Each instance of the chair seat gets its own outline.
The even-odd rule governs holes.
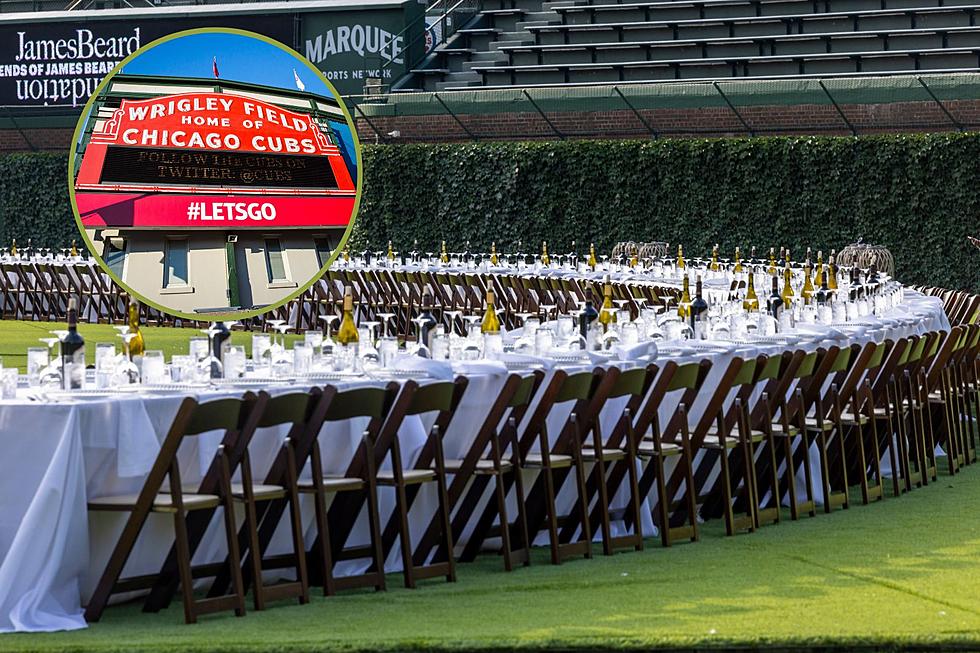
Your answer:
[[[568,455],[556,454],[549,455],[550,467],[557,468],[570,467],[573,461],[572,457]],[[531,453],[526,456],[525,461],[525,465],[529,467],[544,467],[544,462],[543,457],[537,453]]]
[[[766,436],[764,432],[753,429],[750,432],[750,440],[755,443],[762,442]],[[711,439],[717,442],[718,438],[718,433],[717,426],[711,426],[706,433],[706,440]],[[738,433],[737,429],[733,429],[726,437],[726,441],[729,440],[738,441]]]
[[[944,403],[943,394],[939,391],[933,391],[928,394],[928,401],[935,403]]]
[[[843,424],[850,426],[858,425],[858,424],[863,426],[869,422],[868,416],[860,412],[857,416],[851,411],[846,411],[841,413],[841,420]],[[876,417],[886,417],[887,415],[884,408],[877,408],[873,411]]]
[[[491,474],[495,473],[493,460],[485,459],[479,459],[475,467],[474,473],[479,474]],[[457,472],[463,467],[463,460],[457,459],[447,459],[445,462],[445,467],[448,472]],[[506,472],[512,469],[513,465],[509,460],[501,460],[500,467],[502,472]]]
[[[799,433],[799,428],[791,424],[788,426],[788,430],[787,432],[781,422],[773,422],[771,426],[773,435],[782,436],[792,436]]]
[[[805,417],[805,425],[808,430],[815,431],[831,431],[836,427],[832,420],[824,418],[819,425],[816,417]]]
[[[650,440],[645,440],[640,443],[636,453],[641,456],[650,457],[657,455],[654,442]],[[668,442],[661,442],[660,446],[662,455],[665,456],[677,455],[682,452],[682,448],[679,444]]]
[[[603,448],[601,452],[603,460],[623,460],[627,455],[626,451],[619,449],[607,448]],[[583,459],[587,461],[593,461],[598,459],[597,453],[593,447],[583,447]]]
[[[355,491],[364,489],[365,483],[362,479],[354,477],[326,476],[323,479],[323,492],[330,493],[348,491]],[[312,481],[305,481],[298,483],[298,488],[300,492],[309,493],[315,492],[315,488]]]
[[[405,484],[415,484],[427,482],[435,480],[438,476],[434,470],[418,469],[404,470],[402,474]],[[393,485],[396,481],[393,471],[379,471],[377,477],[378,483],[385,485]]]
[[[96,498],[88,502],[89,509],[96,510],[131,511],[135,508],[139,495],[135,494],[116,495]],[[190,494],[182,494],[184,510],[192,511],[217,507],[221,504],[221,499],[216,495]],[[155,512],[172,513],[176,512],[171,495],[167,494],[159,494],[155,497],[151,510]]]

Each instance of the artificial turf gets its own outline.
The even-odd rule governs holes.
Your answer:
[[[37,322],[1,320],[0,325],[0,356],[5,367],[17,367],[24,371],[26,367],[26,352],[29,347],[40,347],[46,345],[39,339],[53,336],[50,331],[68,328],[65,322]],[[188,354],[189,338],[197,336],[206,336],[202,331],[192,328],[182,328],[142,326],[146,350],[162,350],[167,360],[174,354]],[[118,335],[118,331],[110,325],[102,324],[79,324],[79,331],[86,340],[86,355],[88,364],[94,364],[95,344],[101,342],[115,342],[118,350],[122,352],[122,342]],[[240,331],[232,331],[232,344],[245,346],[249,356],[251,353],[251,333]],[[286,339],[290,342],[299,338],[291,333]]]
[[[264,612],[249,612],[243,619],[227,614],[202,617],[197,625],[186,626],[179,602],[159,614],[143,614],[138,603],[108,608],[101,622],[74,633],[0,635],[0,651],[400,651],[544,649],[759,648],[859,648],[864,650],[942,648],[980,649],[980,464],[902,496],[867,506],[856,502],[850,510],[768,526],[753,534],[725,537],[718,519],[706,524],[701,542],[661,548],[658,540],[648,539],[646,550],[603,557],[597,546],[595,560],[576,560],[552,567],[538,550],[532,566],[505,573],[497,556],[488,553],[474,563],[459,565],[457,584],[427,580],[416,590],[402,589],[399,575],[390,575],[388,593],[356,592],[329,598],[315,595],[310,606],[281,601]]]

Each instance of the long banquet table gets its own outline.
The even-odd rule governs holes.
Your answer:
[[[0,632],[69,630],[87,627],[81,611],[103,568],[125,520],[125,514],[88,514],[87,499],[139,490],[179,405],[186,394],[145,392],[76,398],[54,402],[40,401],[22,389],[17,399],[0,401],[0,536]],[[882,317],[867,316],[843,326],[800,325],[794,332],[780,334],[793,340],[790,344],[761,339],[757,342],[660,342],[659,352],[644,346],[629,352],[627,365],[672,359],[680,363],[708,359],[714,364],[705,385],[710,390],[731,358],[779,353],[788,348],[810,350],[825,346],[879,341],[950,328],[940,300],[906,290],[904,303]],[[453,374],[466,374],[470,383],[444,441],[446,457],[463,457],[509,371],[499,361],[473,361],[465,363],[430,363],[430,377],[451,378]],[[173,540],[171,520],[151,515],[123,575],[157,572]],[[320,439],[326,472],[343,472],[357,445],[363,425],[352,422]],[[255,473],[261,478],[286,433],[284,428],[258,431],[250,447]],[[184,469],[204,473],[221,436],[203,437],[197,446],[180,450]],[[419,452],[429,425],[424,419],[408,420],[399,434],[405,452]],[[222,559],[224,551],[216,520],[195,556],[195,562]],[[420,495],[411,512],[412,528],[424,528],[434,510],[436,496]],[[196,393],[201,400],[241,393],[247,388],[219,387]],[[340,389],[355,385],[387,383],[379,376],[335,383]],[[611,424],[623,406],[611,400],[600,417]],[[304,506],[308,544],[316,537],[311,510]],[[393,495],[381,494],[382,518],[386,519],[393,506]],[[272,394],[305,389],[309,385],[270,385]],[[401,569],[396,546],[385,567],[390,571]],[[618,360],[595,359],[579,368],[620,364]],[[548,419],[559,425],[570,409],[555,411]],[[656,533],[647,509],[643,527],[646,534]],[[286,550],[285,530],[281,530],[273,544]],[[344,562],[338,573],[354,573],[356,562]],[[669,397],[660,408],[664,416],[674,408]],[[367,536],[366,529],[353,531],[351,542]],[[705,408],[696,404],[689,411],[696,418]],[[553,368],[558,364],[541,358],[544,368]]]

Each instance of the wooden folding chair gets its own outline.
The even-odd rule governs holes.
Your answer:
[[[146,588],[158,582],[158,574],[122,579],[121,574],[150,512],[173,515],[176,540],[176,560],[183,597],[186,623],[195,623],[199,615],[232,609],[238,617],[245,614],[245,599],[233,504],[232,476],[236,463],[231,457],[242,433],[249,434],[254,429],[267,397],[248,394],[244,399],[230,398],[201,403],[189,397],[183,400],[140,493],[96,498],[89,501],[89,511],[128,511],[129,518],[86,608],[86,621],[99,621],[111,594]],[[233,593],[224,596],[195,599],[193,594],[192,547],[188,536],[186,518],[193,512],[213,511],[219,507],[223,509],[224,523]],[[179,448],[185,438],[217,430],[225,432],[209,470],[195,493],[184,493],[181,481],[181,471],[177,456]]]
[[[452,420],[467,383],[465,378],[461,377],[454,382],[441,382],[420,386],[414,381],[405,382],[386,418],[374,447],[378,468],[377,477],[379,486],[394,488],[397,508],[382,536],[386,552],[396,536],[399,540],[406,588],[416,588],[416,580],[443,575],[448,582],[455,582],[456,574],[449,501],[447,492],[445,459],[443,451],[442,438]],[[421,486],[428,483],[435,484],[438,495],[438,518],[446,557],[442,562],[421,560],[414,557],[409,519],[411,505]],[[436,420],[413,467],[405,467],[398,430],[406,417],[420,415],[436,413]],[[390,454],[391,469],[382,469],[380,463]]]
[[[689,406],[696,400],[712,364],[705,360],[698,363],[690,363],[680,366],[669,360],[659,371],[654,365],[647,368],[655,379],[635,423],[635,431],[641,439],[637,448],[637,456],[642,460],[649,460],[638,482],[639,496],[646,497],[656,483],[656,505],[652,515],[660,533],[663,546],[670,546],[676,541],[687,539],[695,543],[699,538],[697,515],[697,491],[694,478],[693,457],[687,412]],[[661,429],[659,412],[667,394],[681,392],[681,396],[665,427]],[[677,456],[678,461],[670,478],[666,476],[666,459]],[[678,508],[684,508],[682,520],[674,519]],[[677,496],[683,484],[683,493],[678,501]]]
[[[549,536],[552,564],[560,564],[566,558],[576,556],[592,557],[591,542],[592,537],[582,448],[583,442],[583,428],[588,428],[593,418],[589,408],[600,371],[568,374],[560,370],[555,372],[549,385],[539,398],[538,404],[521,437],[520,467],[523,471],[537,473],[537,479],[527,498],[527,518],[532,539],[541,529],[546,529]],[[557,495],[569,473],[574,475],[578,501],[575,505],[577,509],[570,515],[558,515]],[[549,439],[547,419],[555,405],[575,402],[554,443]],[[560,537],[559,528],[561,521],[569,524],[566,538]],[[574,540],[575,533],[581,531],[578,539]]]

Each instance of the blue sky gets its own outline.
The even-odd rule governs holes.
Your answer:
[[[216,58],[220,79],[297,90],[293,70],[297,74],[308,92],[330,97],[331,93],[326,84],[306,67],[300,55],[279,48],[263,40],[232,33],[203,33],[189,35],[165,42],[146,51],[127,64],[120,72],[127,74],[208,78],[213,77],[212,61]],[[348,165],[356,179],[353,138],[347,125],[330,121],[343,143]]]
[[[189,35],[163,43],[145,52],[126,65],[122,72],[129,74],[136,74],[212,78],[212,61],[216,56],[220,79],[259,84],[297,90],[293,74],[294,68],[309,92],[330,96],[329,90],[323,82],[304,66],[299,57],[261,40],[237,34],[221,33],[206,33]]]

